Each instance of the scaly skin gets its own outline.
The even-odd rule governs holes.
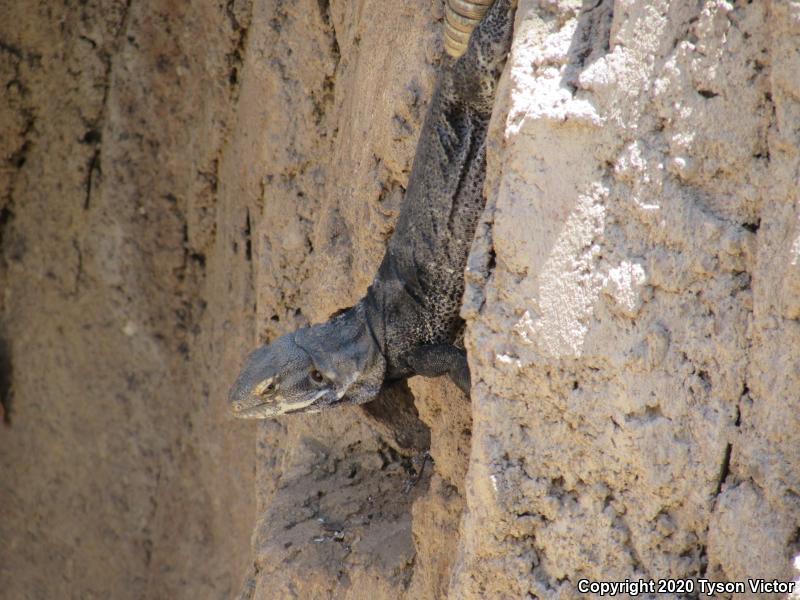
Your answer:
[[[295,412],[314,412],[344,403],[359,404],[373,400],[384,385],[413,375],[438,376],[447,374],[468,395],[470,383],[465,351],[453,345],[464,323],[458,314],[464,289],[464,271],[477,224],[485,204],[483,191],[486,163],[486,136],[496,85],[512,40],[513,1],[497,0],[473,33],[467,51],[459,60],[445,59],[422,129],[401,214],[376,277],[364,297],[356,305],[326,322],[300,329],[252,352],[228,396],[235,416],[243,418],[267,418]]]

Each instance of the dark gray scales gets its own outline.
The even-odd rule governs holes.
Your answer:
[[[446,57],[423,125],[400,217],[376,276],[366,295],[354,306],[325,323],[302,328],[252,352],[229,395],[234,415],[245,418],[266,418],[294,412],[314,412],[343,403],[360,404],[371,400],[388,384],[414,375],[433,376],[447,375],[468,395],[470,383],[466,355],[455,343],[464,326],[459,314],[464,287],[464,271],[476,228],[485,204],[483,193],[486,164],[486,136],[496,85],[510,46],[513,23],[513,2],[497,0],[473,33],[466,53],[456,61]]]

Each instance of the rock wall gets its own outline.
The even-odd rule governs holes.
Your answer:
[[[464,307],[474,387],[471,402],[446,381],[411,380],[419,417],[429,429],[431,462],[401,446],[358,406],[256,424],[229,420],[224,396],[246,351],[259,343],[353,304],[371,281],[397,215],[441,51],[442,1],[401,2],[280,0],[162,3],[130,0],[65,4],[15,2],[0,9],[0,142],[4,164],[0,174],[0,394],[5,422],[0,431],[0,596],[11,598],[441,598],[577,597],[577,580],[674,577],[791,579],[793,557],[800,552],[800,266],[800,130],[800,5],[796,2],[520,0],[513,48],[493,118],[485,217],[471,256]]]
[[[267,340],[310,322],[318,322],[358,301],[373,278],[399,210],[426,104],[431,94],[441,47],[442,6],[437,2],[404,2],[322,3],[305,1],[256,4],[249,33],[236,129],[222,158],[221,201],[247,208],[252,224],[253,277],[259,341]],[[360,407],[267,422],[260,426],[256,491],[259,517],[254,536],[254,567],[242,593],[245,598],[305,597],[398,598],[399,589],[419,598],[445,594],[456,550],[457,530],[464,499],[458,488],[463,482],[469,445],[469,405],[450,384],[413,382],[419,413],[432,427],[436,468],[422,469],[418,455],[399,452],[372,428]],[[251,337],[238,345],[242,355],[257,342]]]
[[[470,357],[474,372],[473,435],[459,563],[452,589],[453,597],[575,597],[577,579],[608,580],[691,577],[727,581],[758,577],[788,581],[795,575],[791,559],[799,553],[800,331],[797,319],[799,213],[798,193],[800,4],[784,2],[521,2],[507,83],[508,113],[495,131],[489,220],[471,266],[473,284],[467,303]]]
[[[3,164],[0,174],[0,286],[2,290],[0,385],[5,423],[0,428],[0,593],[3,598],[229,598],[240,584],[253,518],[254,432],[228,420],[223,400],[227,376],[237,368],[238,349],[227,354],[229,338],[252,330],[252,284],[230,247],[222,248],[221,233],[233,229],[228,215],[218,210],[218,163],[238,89],[241,45],[249,18],[250,5],[112,1],[94,2],[4,2],[0,10],[0,140]]]

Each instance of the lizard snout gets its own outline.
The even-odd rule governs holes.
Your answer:
[[[242,377],[240,377],[233,386],[229,393],[229,404],[231,412],[235,417],[245,417],[250,412],[259,407],[263,409],[266,403],[264,398],[255,393],[251,386],[242,381]]]
[[[243,399],[241,400],[236,400],[232,401],[230,405],[232,411],[235,415],[241,413],[262,403],[261,401],[255,401],[252,399]]]
[[[269,402],[265,402],[258,397],[232,401],[230,405],[231,411],[234,417],[241,418],[267,418],[279,413],[276,406]]]

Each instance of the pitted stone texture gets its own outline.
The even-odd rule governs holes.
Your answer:
[[[510,100],[507,120],[496,123],[489,159],[491,226],[475,245],[465,308],[473,383],[473,447],[466,484],[467,504],[460,555],[451,591],[452,597],[577,597],[576,582],[582,577],[605,580],[702,576],[723,580],[751,577],[790,579],[800,518],[798,502],[800,399],[796,393],[800,347],[797,337],[795,287],[798,199],[790,193],[800,167],[796,127],[780,117],[797,112],[797,80],[787,76],[796,55],[785,50],[797,41],[797,4],[628,2],[521,2],[506,87]],[[496,265],[490,277],[482,279],[479,257],[494,252]]]

